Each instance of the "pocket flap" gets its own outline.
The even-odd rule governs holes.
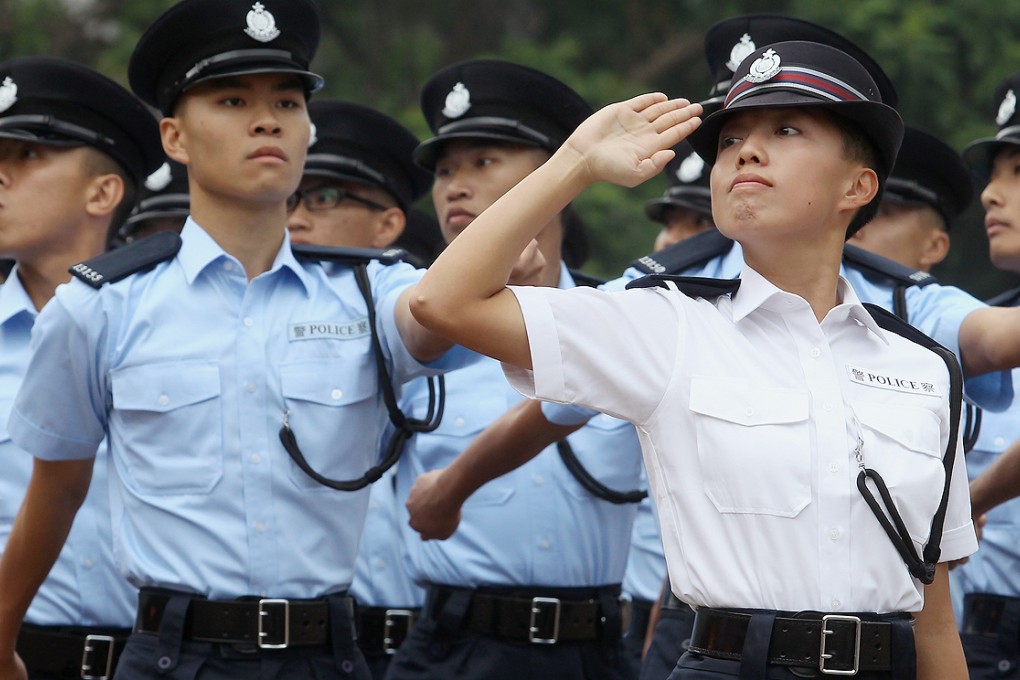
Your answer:
[[[856,402],[853,408],[863,426],[895,441],[906,448],[918,452],[941,458],[940,424],[936,415],[927,409],[899,404]]]
[[[700,377],[694,376],[691,385],[690,408],[696,413],[746,426],[799,422],[807,419],[809,410],[808,393],[802,390],[787,388],[769,388],[753,387],[740,380]]]
[[[195,360],[191,361],[168,362],[121,368],[110,373],[114,407],[123,410],[139,410],[155,412],[168,412],[178,408],[215,398],[220,394],[220,380],[218,364],[212,362]]]
[[[345,360],[341,361],[331,360],[283,364],[280,369],[282,394],[285,398],[299,400],[329,406],[340,406],[368,399],[377,393],[377,378],[373,361],[367,359],[357,361]]]

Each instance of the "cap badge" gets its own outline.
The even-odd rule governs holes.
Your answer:
[[[471,108],[470,93],[463,83],[458,82],[447,96],[445,100],[445,105],[442,111],[443,115],[449,118],[457,118],[461,116]]]
[[[780,57],[774,50],[770,48],[760,57],[753,62],[746,77],[747,81],[754,83],[762,83],[767,81],[776,76],[780,71],[780,65],[781,61]]]
[[[143,185],[150,191],[157,192],[166,188],[170,183],[172,179],[171,169],[169,164],[164,162],[157,170],[148,176]]]
[[[17,97],[18,87],[10,77],[6,77],[0,87],[0,112],[6,111],[17,102]]]
[[[260,42],[270,42],[281,34],[277,28],[274,16],[260,2],[256,2],[247,14],[246,19],[247,26],[244,32],[250,37]]]
[[[317,143],[317,128],[313,121],[310,124],[310,135],[308,143],[309,148]]]
[[[1016,95],[1011,88],[1006,93],[1004,98],[999,107],[995,122],[1000,126],[1005,125],[1012,117],[1016,110],[1017,99]]]
[[[692,153],[680,163],[680,165],[676,172],[676,178],[687,185],[696,181],[702,176],[705,165],[704,160],[696,153]]]
[[[730,60],[725,64],[731,71],[735,72],[743,60],[757,49],[756,45],[750,35],[745,33],[733,47],[730,53]]]

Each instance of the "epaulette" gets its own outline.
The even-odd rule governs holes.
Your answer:
[[[899,335],[917,344],[929,349],[940,348],[948,352],[942,345],[898,316],[882,307],[871,303],[863,303],[863,305],[881,328]]]
[[[180,249],[182,242],[180,236],[174,232],[159,232],[123,247],[109,251],[89,260],[75,265],[68,270],[71,274],[96,289],[107,283],[116,282],[132,274],[147,270],[159,263],[174,257]]]
[[[591,287],[597,287],[602,285],[607,282],[605,279],[574,269],[568,269],[569,272],[574,281],[578,286]]]
[[[1020,287],[1007,291],[986,300],[986,305],[998,307],[1011,307],[1020,306]]]
[[[656,252],[638,259],[631,264],[632,267],[646,274],[663,274],[676,275],[693,268],[702,266],[713,259],[725,255],[732,249],[734,242],[713,229],[701,233]]]
[[[626,287],[628,289],[656,287],[679,290],[690,297],[712,299],[737,292],[740,285],[740,279],[720,279],[704,277],[691,277],[664,275],[650,275],[629,282]]]
[[[407,252],[399,248],[380,249],[354,248],[306,244],[295,245],[290,246],[294,255],[299,258],[323,261],[327,261],[350,265],[366,264],[372,260],[376,260],[384,264],[388,265],[403,261],[407,258]]]
[[[910,268],[871,252],[850,244],[844,244],[843,259],[868,273],[876,274],[908,286],[917,286],[921,287],[937,282],[936,278],[930,273]]]

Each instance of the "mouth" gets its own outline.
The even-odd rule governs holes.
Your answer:
[[[743,173],[735,177],[730,186],[730,191],[745,188],[761,188],[770,187],[773,185],[762,177],[758,175],[750,173]]]
[[[453,208],[446,213],[445,222],[450,227],[463,229],[475,219],[476,215],[460,208]]]
[[[284,151],[278,147],[272,146],[264,146],[258,148],[248,156],[249,159],[254,160],[260,160],[265,159],[281,161],[287,161],[288,157]]]
[[[993,217],[988,217],[985,221],[985,226],[986,232],[989,237],[1007,230],[1011,227],[1009,224],[1003,221]]]

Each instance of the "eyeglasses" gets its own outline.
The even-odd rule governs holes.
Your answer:
[[[345,189],[333,186],[324,186],[304,191],[297,191],[287,199],[286,207],[288,212],[293,212],[300,202],[311,212],[327,211],[335,208],[344,200],[354,201],[374,210],[388,210],[387,206],[351,193]]]

